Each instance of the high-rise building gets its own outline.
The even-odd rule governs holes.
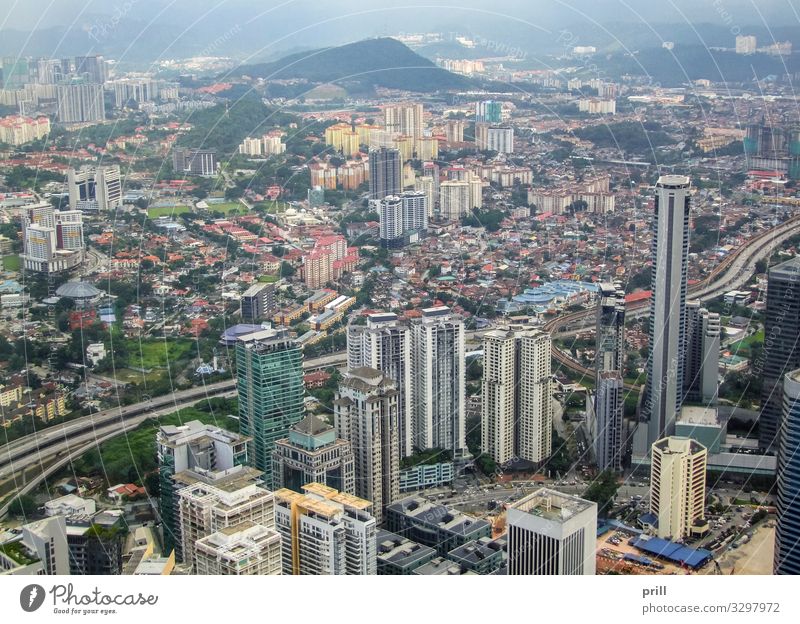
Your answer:
[[[778,452],[778,464],[776,489],[777,495],[777,524],[774,554],[774,574],[800,574],[800,369],[786,373],[784,383],[783,416],[781,420],[780,446]]]
[[[242,295],[240,306],[241,315],[243,323],[257,323],[272,315],[276,309],[275,296],[275,285],[268,283],[258,282],[249,287]]]
[[[594,399],[589,422],[596,463],[600,470],[621,470],[624,451],[623,427],[624,407],[624,388],[623,379],[625,351],[625,293],[617,284],[606,283],[600,285],[599,298],[596,325],[596,357],[595,361],[596,379]]]
[[[750,35],[737,35],[735,41],[735,50],[736,54],[744,54],[742,55],[754,54],[757,50],[757,37]]]
[[[500,153],[509,154],[514,153],[514,131],[513,127],[507,126],[494,126],[487,129],[487,138],[486,149],[496,151]]]
[[[464,142],[464,132],[466,125],[466,121],[459,119],[447,119],[445,129],[445,134],[448,145],[451,145]]]
[[[508,544],[508,575],[595,575],[596,565],[597,504],[580,498],[545,488],[541,488],[511,505],[507,510]]]
[[[637,455],[646,454],[654,442],[674,432],[676,416],[681,409],[685,341],[687,276],[688,264],[690,197],[690,181],[688,177],[677,175],[661,176],[657,182],[653,223],[650,314],[649,319],[649,345],[648,372],[640,426],[647,425],[647,447],[642,449],[643,437],[637,437],[638,444],[634,451]]]
[[[387,131],[393,133],[410,136],[415,139],[422,136],[424,127],[423,116],[423,104],[415,103],[391,105],[384,108],[384,126]]]
[[[768,275],[765,317],[765,334],[763,367],[760,372],[763,381],[759,422],[759,447],[765,450],[777,450],[780,446],[781,415],[783,410],[783,378],[785,374],[800,367],[800,287],[800,256],[769,268]]]
[[[439,449],[451,452],[455,458],[467,455],[465,436],[466,389],[465,332],[463,318],[444,306],[422,309],[420,318],[412,320],[412,394],[414,437],[414,445],[421,449]]]
[[[625,355],[625,293],[619,285],[604,282],[600,287],[596,324],[596,362],[595,367],[597,371],[623,371]]]
[[[216,175],[218,166],[216,150],[210,149],[188,148],[177,148],[173,150],[173,168],[176,174],[185,173],[201,176],[212,176]]]
[[[106,81],[106,69],[105,62],[102,56],[92,55],[94,56],[75,56],[75,68],[74,73],[91,83],[102,84]]]
[[[407,242],[414,242],[418,239],[419,235],[427,230],[428,224],[427,196],[423,191],[404,191],[399,196],[391,195],[379,200],[374,200],[379,216],[379,228],[381,243],[388,247],[396,247],[401,246]]]
[[[1,58],[0,79],[0,87],[3,89],[18,89],[30,82],[30,68],[28,58],[17,56],[18,57],[10,56]]]
[[[118,575],[122,573],[123,563],[122,553],[127,528],[121,510],[105,510],[93,515],[67,518],[66,529],[71,575]]]
[[[309,412],[306,417],[291,428],[287,438],[277,441],[273,455],[273,472],[276,488],[284,488],[299,492],[309,483],[319,483],[348,494],[355,494],[355,475],[353,451],[349,442],[337,437],[335,429]]]
[[[448,180],[440,184],[440,214],[441,218],[447,221],[457,221],[471,212],[470,199],[470,183],[466,181]]]
[[[275,494],[275,528],[281,534],[283,574],[302,575],[374,575],[377,571],[376,521],[370,512],[371,506],[370,502],[317,483],[305,485],[303,494],[286,489],[278,490]]]
[[[533,329],[516,331],[499,329],[488,332],[484,337],[484,372],[482,386],[482,452],[489,454],[499,465],[516,458],[539,464],[550,456],[552,444],[552,419],[551,348],[549,336]]]
[[[707,459],[707,449],[693,439],[673,436],[656,441],[652,447],[650,490],[650,511],[657,519],[656,534],[662,538],[680,539],[690,536],[697,522],[704,518]]]
[[[421,137],[416,139],[414,148],[417,159],[427,161],[438,159],[439,153],[439,140],[435,137]]]
[[[480,101],[476,103],[476,113],[475,122],[498,123],[502,122],[502,103],[497,101],[488,100],[486,101]]]
[[[592,436],[596,463],[598,470],[621,471],[624,452],[624,385],[622,376],[619,370],[611,370],[597,372],[592,424]]]
[[[218,482],[214,485],[198,482],[180,489],[178,493],[183,559],[185,563],[190,565],[194,563],[196,542],[218,531],[249,521],[269,529],[275,527],[275,502],[273,493],[247,480],[222,483]]]
[[[85,123],[96,123],[104,121],[106,116],[103,86],[99,84],[76,81],[56,85],[57,105],[57,120],[62,124]]]
[[[287,437],[290,427],[304,416],[304,396],[302,354],[299,344],[290,337],[285,329],[265,329],[240,337],[236,345],[237,381],[240,429],[242,434],[253,439],[247,444],[250,464],[264,472],[264,480],[268,487],[272,487],[272,455],[276,441]]]
[[[70,209],[85,212],[111,211],[122,205],[122,188],[119,165],[93,167],[85,166],[78,169],[71,168],[68,172],[68,188]]]
[[[66,532],[66,522],[64,516],[54,516],[23,525],[21,541],[31,552],[35,553],[43,565],[43,573],[49,575],[70,575],[69,551]]]
[[[159,464],[160,497],[159,508],[163,535],[164,553],[169,554],[175,549],[178,562],[183,559],[179,517],[177,502],[179,489],[197,481],[210,484],[234,474],[233,468],[247,464],[247,437],[210,425],[205,425],[197,421],[190,421],[181,426],[165,425],[160,428],[156,438]],[[261,476],[258,471],[253,471],[252,481]],[[237,480],[245,473],[237,473]]]
[[[411,331],[408,324],[399,320],[395,313],[376,313],[368,316],[366,325],[349,324],[348,329],[348,367],[352,369],[367,367],[379,370],[395,382],[398,395],[398,421],[400,454],[401,458],[410,456],[413,452],[412,357]]]
[[[698,402],[713,405],[717,403],[719,372],[720,329],[720,316],[701,307],[698,301],[687,302],[686,330],[685,337],[686,342],[683,372],[683,384],[684,402]]]
[[[24,207],[22,220],[23,232],[23,251],[22,258],[25,268],[31,271],[47,273],[64,271],[76,267],[82,262],[84,255],[84,246],[82,213],[78,211],[56,211],[50,203]]]
[[[414,187],[416,191],[424,193],[426,201],[427,214],[428,218],[434,217],[435,205],[435,187],[434,178],[430,176],[421,176],[416,178]]]
[[[252,522],[247,521],[237,525],[223,528],[206,537],[199,539],[195,544],[195,573],[199,575],[282,575],[281,549],[281,536],[274,530]]]
[[[390,195],[399,195],[402,191],[402,162],[399,150],[391,148],[382,148],[369,151],[369,199],[382,199]]]
[[[399,448],[398,393],[395,383],[380,371],[372,368],[363,367],[349,370],[341,380],[336,398],[333,403],[336,432],[339,437],[350,442],[355,460],[355,495],[372,502],[376,521],[381,523],[385,507],[399,498],[400,453]]]

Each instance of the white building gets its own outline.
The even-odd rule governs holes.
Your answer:
[[[468,181],[448,180],[440,184],[440,216],[447,221],[458,221],[461,217],[470,213],[470,185]]]
[[[50,517],[61,515],[67,517],[79,515],[85,515],[90,516],[95,514],[96,510],[96,502],[92,499],[86,499],[73,494],[70,494],[48,501],[44,504],[45,514]]]
[[[317,483],[303,486],[304,494],[281,488],[275,494],[275,526],[282,538],[282,558],[283,574],[304,575],[373,575],[377,573],[376,521],[370,512],[371,505],[369,501],[338,492],[334,489]]]
[[[549,335],[533,330],[514,331],[510,330],[494,330],[484,335],[484,372],[482,386],[482,451],[490,455],[500,465],[516,458],[539,464],[550,456],[552,447],[552,412],[551,347]]]
[[[95,167],[91,166],[85,166],[78,169],[71,168],[68,173],[68,188],[70,209],[88,212],[103,212],[113,210],[122,205],[122,191],[120,169],[117,165]]]
[[[355,461],[355,491],[356,495],[373,503],[376,522],[381,523],[384,508],[399,498],[400,454],[399,450],[398,393],[395,383],[380,371],[372,368],[363,367],[349,370],[340,383],[334,406],[334,417],[337,436],[350,442]]]
[[[737,35],[735,41],[735,50],[736,54],[744,55],[753,54],[757,51],[757,40],[756,36],[748,35]]]
[[[244,522],[235,526],[227,527],[195,542],[195,572],[199,575],[282,575],[281,546],[281,536],[274,530],[252,522]]]
[[[398,394],[398,421],[400,458],[410,456],[413,452],[413,424],[411,340],[411,331],[408,324],[399,320],[395,313],[377,313],[369,315],[366,325],[349,324],[347,337],[348,357],[348,368],[355,369],[361,367],[368,367],[379,370],[395,382]]]
[[[657,441],[652,446],[650,492],[650,511],[657,519],[656,530],[658,537],[677,540],[691,535],[695,523],[704,520],[707,456],[707,449],[699,443],[689,438],[672,436]]]
[[[24,207],[22,219],[23,231],[23,253],[21,257],[27,270],[39,272],[57,272],[73,268],[82,262],[84,247],[82,213],[76,210],[64,211],[56,211],[50,203]]]
[[[421,449],[442,449],[452,452],[455,458],[466,455],[465,426],[466,381],[465,348],[465,331],[462,317],[453,313],[447,306],[422,309],[422,316],[412,321],[412,401],[414,412],[414,445]]]
[[[487,149],[506,154],[510,154],[514,152],[514,131],[513,127],[507,126],[499,126],[495,127],[489,127],[487,131]]]
[[[542,488],[511,505],[507,511],[508,541],[508,575],[594,575],[596,568],[597,505],[593,502],[545,488]]]
[[[195,542],[217,531],[248,521],[270,528],[274,528],[274,498],[271,492],[253,483],[242,484],[235,482],[229,487],[221,485],[217,486],[199,482],[179,490],[179,514],[181,527],[182,553],[186,564],[194,564]]]
[[[721,323],[719,314],[710,311],[700,306],[699,300],[686,303],[686,341],[683,372],[683,392],[685,401],[714,405],[717,401],[719,380],[719,363]]]

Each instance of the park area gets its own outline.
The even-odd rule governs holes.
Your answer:
[[[147,214],[150,219],[156,219],[164,216],[171,217],[190,212],[190,207],[183,205],[176,205],[174,206],[152,206],[147,209]]]

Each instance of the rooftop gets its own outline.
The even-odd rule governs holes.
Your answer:
[[[510,507],[526,513],[538,516],[552,521],[563,522],[592,509],[596,504],[576,496],[565,494],[546,488],[542,488],[519,500]]]

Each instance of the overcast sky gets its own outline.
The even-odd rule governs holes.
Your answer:
[[[578,22],[584,16],[602,22],[637,19],[637,13],[647,20],[662,22],[704,21],[721,23],[734,22],[743,25],[761,24],[763,19],[776,23],[798,23],[800,0],[507,0],[503,2],[480,0],[439,1],[433,0],[336,0],[144,0],[0,0],[0,27],[26,30],[75,24],[99,15],[127,17],[134,14],[139,19],[151,18],[161,12],[165,20],[195,18],[210,10],[208,15],[238,20],[266,12],[274,20],[289,19],[293,22],[304,14],[314,20],[369,9],[376,10],[374,18],[360,23],[361,27],[376,28],[383,18],[389,25],[399,16],[408,18],[413,11],[420,17],[455,23],[466,15],[482,11],[504,13],[524,20],[549,24]]]

